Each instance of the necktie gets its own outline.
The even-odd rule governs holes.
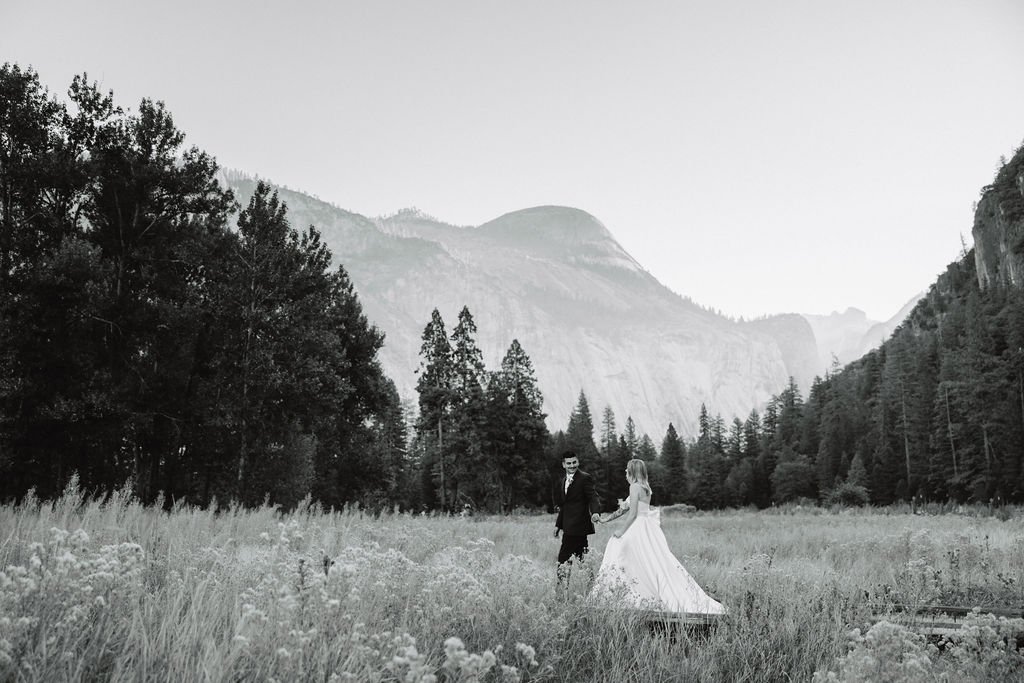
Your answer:
[[[569,475],[566,479],[565,486],[565,491],[566,493],[568,489],[572,482],[573,477]]]

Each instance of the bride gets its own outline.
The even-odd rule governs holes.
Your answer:
[[[608,522],[626,513],[626,522],[607,542],[603,559],[594,586],[594,592],[618,595],[618,590],[622,590],[627,603],[633,607],[691,614],[725,614],[726,608],[706,594],[671,552],[660,524],[660,509],[650,507],[651,494],[645,461],[633,458],[627,464],[626,477],[630,485],[628,502],[616,512],[601,518],[599,522]]]

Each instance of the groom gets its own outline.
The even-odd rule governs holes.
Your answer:
[[[573,451],[565,451],[562,456],[562,465],[566,476],[555,481],[552,493],[554,507],[558,511],[554,533],[555,538],[562,532],[562,539],[558,559],[558,580],[559,588],[566,588],[571,568],[570,560],[575,557],[579,562],[583,562],[585,553],[589,550],[588,535],[595,533],[594,523],[599,520],[600,501],[592,477],[579,469],[579,459]]]

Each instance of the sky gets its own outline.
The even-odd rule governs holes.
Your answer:
[[[124,107],[136,108],[142,97],[164,101],[188,141],[215,156],[219,163],[317,196],[356,213],[378,217],[412,206],[448,223],[476,226],[510,211],[551,203],[579,208],[597,217],[644,268],[680,295],[735,318],[789,312],[824,314],[857,306],[875,320],[887,320],[970,246],[974,203],[1005,157],[1024,142],[1024,3],[1017,0],[791,0],[651,1],[333,0],[260,3],[238,0],[0,0],[0,61],[33,67],[53,93],[63,96],[74,75],[85,72]]]

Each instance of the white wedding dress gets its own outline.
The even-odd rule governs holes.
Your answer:
[[[647,502],[639,501],[636,519],[620,538],[611,537],[607,543],[604,555],[593,589],[595,594],[623,600],[629,607],[679,613],[720,615],[727,611],[724,606],[707,595],[671,552],[660,524],[660,509],[651,507]]]

